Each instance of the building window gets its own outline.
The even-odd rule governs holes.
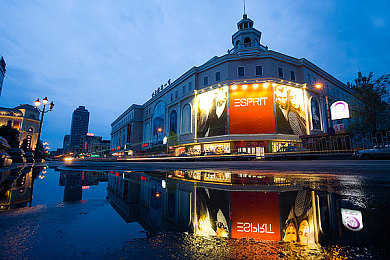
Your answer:
[[[208,84],[208,76],[205,76],[204,79],[204,86],[208,86],[209,82]]]
[[[284,77],[284,73],[283,68],[279,67],[278,68],[278,77],[283,78]]]
[[[238,67],[238,77],[244,77],[245,75],[245,67]]]
[[[244,47],[251,47],[251,39],[248,37],[247,36],[244,40]]]
[[[178,97],[178,91],[175,91],[175,99],[179,98]]]
[[[183,88],[183,94],[187,93],[186,92],[186,85],[184,85]]]
[[[190,92],[191,89],[192,91],[192,82],[189,82],[188,88]]]
[[[256,76],[260,76],[263,75],[263,70],[262,66],[258,65],[260,66],[256,66],[255,68],[255,72]]]
[[[293,71],[291,71],[290,74],[291,80],[294,81],[296,80],[295,76],[295,72]]]
[[[190,105],[186,104],[183,109],[182,112],[182,129],[181,133],[183,134],[192,132],[191,131],[191,109]]]
[[[173,101],[173,94],[172,92],[170,100]]]
[[[217,82],[221,80],[221,77],[220,72],[216,72],[215,75],[215,81]]]

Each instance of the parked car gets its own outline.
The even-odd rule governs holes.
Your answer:
[[[13,164],[14,163],[26,163],[26,158],[24,157],[25,153],[24,153],[23,149],[19,148],[11,148],[7,150],[7,153],[11,156]]]
[[[26,151],[28,152],[25,152],[25,156],[27,164],[28,163],[34,163],[35,161],[34,157],[34,153],[30,151]]]
[[[381,145],[379,146],[375,146],[375,147],[371,149],[367,149],[355,152],[353,155],[355,158],[362,159],[390,159],[390,145]]]

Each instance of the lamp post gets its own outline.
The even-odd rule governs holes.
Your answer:
[[[41,102],[38,97],[37,99],[34,103],[36,107],[36,108],[41,114],[40,124],[39,128],[37,141],[35,151],[34,157],[36,161],[38,157],[38,147],[40,143],[41,130],[42,128],[44,114],[53,110],[54,105],[53,100],[49,105],[49,109],[46,108],[46,106],[49,101],[47,97],[46,97],[42,100],[43,106],[43,110],[39,109],[40,104],[41,106]]]
[[[326,102],[326,108],[328,128],[332,127],[331,126],[330,114],[329,109],[329,104],[328,97],[325,93],[323,89],[323,87],[322,83],[316,83],[315,88],[318,90],[323,92]]]
[[[167,144],[166,142],[167,146],[167,151],[166,151],[168,155],[169,151],[169,137],[168,139],[169,135],[169,134],[161,128],[158,128],[157,131],[160,132],[164,132],[167,136],[166,135],[167,139]]]

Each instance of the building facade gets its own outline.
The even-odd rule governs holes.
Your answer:
[[[92,133],[87,133],[87,135],[83,136],[81,140],[83,145],[81,150],[83,154],[96,155],[105,155],[110,149],[110,140],[103,140],[101,136],[96,136]]]
[[[0,95],[1,97],[3,83],[4,81],[6,69],[6,64],[4,59],[3,56],[0,56]]]
[[[0,108],[0,125],[9,125],[19,131],[19,140],[20,144],[25,138],[27,141],[27,147],[34,150],[37,142],[40,121],[39,118],[39,112],[34,106],[26,104],[21,105],[16,107],[12,109],[8,108]]]
[[[79,106],[78,108],[74,110],[72,117],[71,129],[70,138],[70,151],[77,152],[81,152],[82,148],[82,137],[86,135],[88,131],[89,119],[89,111],[84,107],[86,106]]]
[[[211,151],[217,153],[243,152],[260,154],[277,151],[280,147],[300,143],[300,136],[323,133],[335,124],[348,124],[347,120],[332,121],[330,108],[333,103],[340,100],[350,104],[354,94],[350,88],[323,70],[304,58],[298,59],[270,50],[261,43],[261,32],[253,27],[253,21],[244,14],[243,19],[237,23],[238,30],[232,37],[233,48],[224,56],[214,57],[199,67],[193,67],[176,80],[158,88],[149,100],[142,105],[132,105],[111,124],[111,150],[146,149],[163,144],[164,137],[173,132],[177,134],[177,144],[174,148],[176,153],[184,152],[198,154],[203,151]]]

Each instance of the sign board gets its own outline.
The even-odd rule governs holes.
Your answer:
[[[168,138],[165,136],[163,139],[163,144],[167,144]]]
[[[345,227],[350,230],[355,231],[360,231],[363,227],[362,215],[360,211],[341,208],[342,222]]]
[[[349,118],[350,116],[348,103],[344,101],[337,101],[333,103],[330,108],[331,110],[331,116],[332,120],[343,119]]]
[[[340,132],[345,130],[344,124],[336,124],[332,127],[334,127],[335,132]]]

